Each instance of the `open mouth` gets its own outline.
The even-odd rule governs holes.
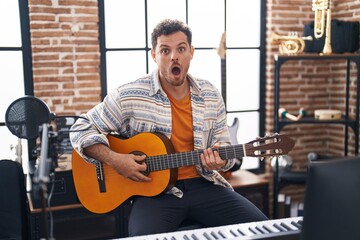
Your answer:
[[[173,67],[172,70],[172,74],[177,75],[179,75],[181,71],[182,70],[178,67]]]

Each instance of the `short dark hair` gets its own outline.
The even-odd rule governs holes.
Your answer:
[[[192,33],[190,28],[183,22],[179,20],[173,19],[164,19],[155,27],[151,35],[152,47],[155,51],[155,49],[157,45],[157,39],[162,35],[169,35],[175,32],[181,31],[182,32],[187,36],[187,40],[190,46],[191,46],[192,38]]]

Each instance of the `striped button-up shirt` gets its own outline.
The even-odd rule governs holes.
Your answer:
[[[160,83],[157,70],[133,82],[124,85],[117,88],[106,96],[104,100],[77,120],[71,129],[70,138],[73,147],[86,161],[94,163],[97,161],[88,157],[83,154],[83,148],[99,143],[109,146],[106,135],[115,132],[123,137],[128,138],[142,132],[159,132],[170,138],[172,130],[172,119],[170,102]],[[189,75],[187,77],[190,83],[191,102],[193,122],[194,150],[198,150],[213,146],[216,142],[223,146],[230,145],[230,140],[226,117],[226,112],[223,100],[217,89],[209,82],[205,80],[195,78]],[[200,165],[195,166],[200,175],[206,179],[220,185],[231,188],[231,185],[216,171],[207,171]],[[235,159],[229,159],[222,170],[225,171],[231,168],[235,164]],[[178,196],[182,194],[178,189],[173,188],[170,192]]]

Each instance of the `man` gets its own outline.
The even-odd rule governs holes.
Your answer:
[[[176,231],[184,219],[192,219],[202,224],[206,227],[210,227],[247,222],[266,220],[266,216],[251,203],[232,189],[230,184],[217,172],[229,170],[235,164],[235,159],[221,159],[217,151],[213,151],[210,147],[214,147],[230,145],[230,139],[226,119],[226,113],[223,100],[219,92],[207,81],[193,77],[187,72],[194,54],[194,49],[191,44],[192,38],[191,29],[181,21],[166,19],[158,24],[153,31],[151,38],[152,42],[151,55],[158,67],[154,72],[131,83],[119,87],[113,91],[99,104],[92,109],[74,124],[72,128],[73,132],[70,137],[74,148],[89,162],[100,161],[109,165],[125,177],[137,182],[147,182],[152,180],[149,176],[143,175],[147,168],[144,156],[129,154],[116,153],[109,148],[106,135],[111,132],[115,132],[125,137],[131,137],[142,132],[160,132],[169,138],[176,152],[186,152],[201,149],[205,149],[200,156],[201,164],[194,166],[186,166],[178,168],[178,177],[174,187],[168,191],[153,197],[137,196],[133,198],[133,203],[129,221],[129,235],[132,236]]]

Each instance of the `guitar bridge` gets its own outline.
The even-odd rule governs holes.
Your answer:
[[[96,172],[98,184],[99,190],[101,192],[106,192],[105,177],[102,162],[101,164],[100,162],[96,164]]]

